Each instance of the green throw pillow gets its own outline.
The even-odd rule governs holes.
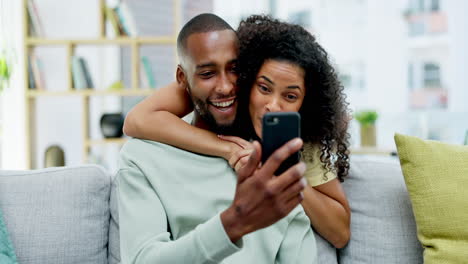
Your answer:
[[[430,264],[434,263],[441,264],[456,264],[468,262],[468,146],[446,144],[436,141],[422,140],[418,138],[396,134],[395,139],[401,166],[412,204],[418,231],[418,238],[424,247],[424,264]]]
[[[18,264],[15,254],[5,226],[1,209],[0,210],[0,263],[3,264]]]

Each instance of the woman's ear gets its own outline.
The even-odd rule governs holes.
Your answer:
[[[187,77],[181,65],[179,65],[177,66],[176,75],[176,80],[180,87],[184,87],[182,88],[187,89],[188,86]]]

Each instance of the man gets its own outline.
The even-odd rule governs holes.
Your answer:
[[[261,153],[259,142],[254,142],[254,150],[245,166],[236,174],[224,159],[196,154],[152,141],[132,139],[123,147],[121,154],[121,166],[117,178],[118,184],[121,254],[123,263],[306,263],[315,263],[316,253],[315,242],[308,218],[299,205],[304,184],[301,179],[306,165],[299,163],[278,177],[272,175],[284,159],[301,148],[303,142],[299,139],[293,140],[278,150],[262,167],[258,169]],[[203,14],[194,18],[183,27],[178,38],[178,49],[180,60],[176,75],[178,83],[186,88],[195,107],[193,125],[215,131],[228,131],[234,120],[237,108],[234,66],[237,53],[237,39],[234,31],[225,21],[211,14]]]

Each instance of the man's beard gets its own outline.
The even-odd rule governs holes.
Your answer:
[[[217,124],[216,120],[212,114],[208,109],[208,103],[200,99],[195,97],[191,94],[190,94],[195,110],[203,120],[212,132],[223,135],[232,135],[234,132],[234,121],[229,124]]]

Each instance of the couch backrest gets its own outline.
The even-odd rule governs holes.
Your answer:
[[[338,252],[339,263],[345,264],[352,263],[377,263],[381,264],[394,263],[423,263],[422,254],[422,247],[417,238],[416,226],[410,201],[398,159],[394,157],[351,156],[351,161],[349,177],[344,181],[343,186],[347,195],[351,209],[351,239],[347,246]]]
[[[109,260],[109,264],[116,264],[120,263],[120,243],[119,222],[118,207],[117,190],[117,186],[115,177],[112,182],[110,198],[110,212],[111,216],[109,228],[109,252],[108,256]]]
[[[334,264],[338,263],[345,264],[370,263],[389,264],[409,263],[414,264],[423,263],[422,254],[422,247],[417,238],[415,222],[410,202],[399,163],[397,158],[391,157],[359,156],[351,156],[350,171],[343,184],[351,209],[351,239],[345,248],[337,250],[326,241],[316,234],[318,250],[319,263],[328,264]]]
[[[4,214],[5,222],[20,264],[45,263],[51,264],[58,263],[80,264],[85,263],[108,263],[109,223],[110,218],[109,203],[111,188],[111,177],[103,168],[93,165],[74,167],[64,167],[27,171],[0,171],[0,207]]]

